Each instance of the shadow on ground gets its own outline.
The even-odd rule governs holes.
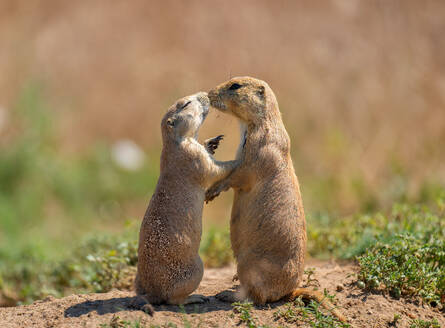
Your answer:
[[[123,311],[139,311],[143,312],[142,307],[145,303],[141,302],[141,298],[136,297],[127,297],[113,298],[105,300],[101,300],[87,301],[76,304],[67,308],[64,312],[64,317],[79,317],[88,313],[95,312],[100,315],[103,315],[109,313],[115,313]],[[182,312],[189,314],[194,313],[204,313],[216,311],[228,311],[232,310],[232,305],[229,303],[221,302],[213,296],[210,296],[207,302],[200,304],[191,304],[182,306],[172,305],[153,305],[155,313],[160,311],[177,312],[175,313]]]

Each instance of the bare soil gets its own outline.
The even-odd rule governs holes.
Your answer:
[[[37,301],[30,305],[5,308],[0,308],[0,327],[4,328],[15,327],[98,327],[102,324],[118,323],[120,321],[129,321],[140,320],[142,327],[153,325],[165,325],[170,322],[182,327],[187,320],[194,327],[235,327],[240,325],[239,316],[234,313],[231,304],[221,302],[215,298],[215,294],[224,290],[233,288],[237,284],[231,281],[235,270],[234,266],[220,269],[206,269],[202,283],[196,293],[205,295],[209,297],[209,301],[203,304],[188,305],[182,310],[177,306],[161,305],[155,307],[155,313],[153,317],[131,306],[135,296],[134,291],[123,291],[115,290],[107,293],[95,294],[72,295],[59,299],[51,297]],[[387,295],[365,292],[357,288],[354,283],[357,267],[352,264],[341,264],[334,262],[309,262],[307,266],[315,268],[314,278],[318,280],[321,291],[325,288],[332,294],[336,294],[337,305],[347,317],[352,327],[392,327],[391,322],[397,312],[401,317],[396,327],[409,327],[409,322],[414,318],[419,318],[425,320],[437,319],[442,327],[445,327],[445,319],[442,313],[431,307],[406,300],[396,300]],[[285,302],[276,302],[263,307],[255,307],[252,312],[253,316],[259,324],[268,324],[274,327],[279,326],[293,326],[283,321],[274,321],[273,313],[283,306]]]

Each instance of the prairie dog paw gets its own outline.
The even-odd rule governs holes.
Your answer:
[[[214,154],[216,149],[217,149],[221,140],[223,140],[224,135],[220,135],[218,136],[213,138],[207,139],[204,143],[204,145],[207,150],[210,154]]]
[[[221,192],[226,191],[229,189],[229,185],[226,183],[221,183],[214,186],[213,186],[206,191],[205,198],[206,203],[210,202],[211,201],[218,196]]]

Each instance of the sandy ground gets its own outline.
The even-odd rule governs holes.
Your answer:
[[[234,266],[221,269],[206,269],[202,283],[196,293],[203,294],[209,297],[209,302],[202,304],[185,306],[185,315],[178,306],[155,306],[156,312],[153,317],[131,307],[131,302],[135,297],[134,292],[117,290],[106,293],[97,294],[71,295],[58,300],[50,296],[44,300],[37,301],[30,305],[7,308],[0,308],[0,327],[4,328],[15,327],[99,327],[103,324],[125,320],[131,321],[140,320],[142,327],[149,327],[153,324],[163,326],[170,322],[175,323],[180,327],[184,326],[184,317],[194,327],[235,327],[240,325],[239,316],[234,313],[230,304],[219,301],[214,297],[218,292],[235,287],[232,278],[235,271]],[[412,318],[420,318],[426,320],[436,319],[440,322],[441,327],[445,327],[445,319],[442,313],[429,307],[415,304],[405,300],[396,300],[381,294],[365,293],[353,284],[354,278],[357,268],[351,264],[340,265],[334,262],[312,262],[306,267],[315,267],[315,277],[318,281],[321,289],[325,288],[332,294],[336,294],[338,300],[337,305],[347,317],[352,327],[390,327],[395,313],[400,314],[401,318],[396,327],[408,327]],[[278,302],[259,308],[255,308],[252,312],[258,323],[263,324],[268,324],[274,327],[280,326],[293,326],[282,321],[274,321],[273,314],[276,310],[283,306],[284,302]]]

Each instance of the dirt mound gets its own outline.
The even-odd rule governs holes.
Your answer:
[[[176,306],[155,306],[156,313],[153,318],[143,312],[132,308],[132,302],[135,298],[134,292],[126,291],[113,291],[101,294],[72,295],[61,299],[51,297],[35,302],[31,305],[8,308],[0,308],[0,327],[4,328],[15,327],[98,327],[102,324],[108,324],[112,327],[125,327],[122,321],[134,322],[139,319],[142,327],[153,325],[167,326],[167,323],[173,323],[181,327],[188,323],[193,327],[236,327],[240,322],[239,315],[234,313],[231,305],[217,300],[214,295],[222,290],[234,288],[232,278],[235,271],[234,267],[219,269],[206,269],[204,278],[197,292],[209,297],[209,301],[203,304],[186,306],[182,309]],[[396,327],[409,327],[409,323],[414,318],[429,320],[436,318],[441,326],[445,326],[445,320],[440,312],[427,306],[417,305],[405,300],[396,300],[384,295],[379,294],[365,293],[353,285],[354,275],[358,268],[351,264],[340,265],[334,262],[312,262],[306,266],[315,268],[315,273],[312,277],[318,281],[321,290],[326,288],[330,294],[336,294],[337,304],[350,321],[352,327],[390,327],[396,313],[401,315]],[[284,302],[278,302],[259,308],[253,308],[252,315],[258,324],[268,324],[274,327],[281,325],[293,326],[283,321],[274,321],[273,313],[281,308],[285,309]]]

